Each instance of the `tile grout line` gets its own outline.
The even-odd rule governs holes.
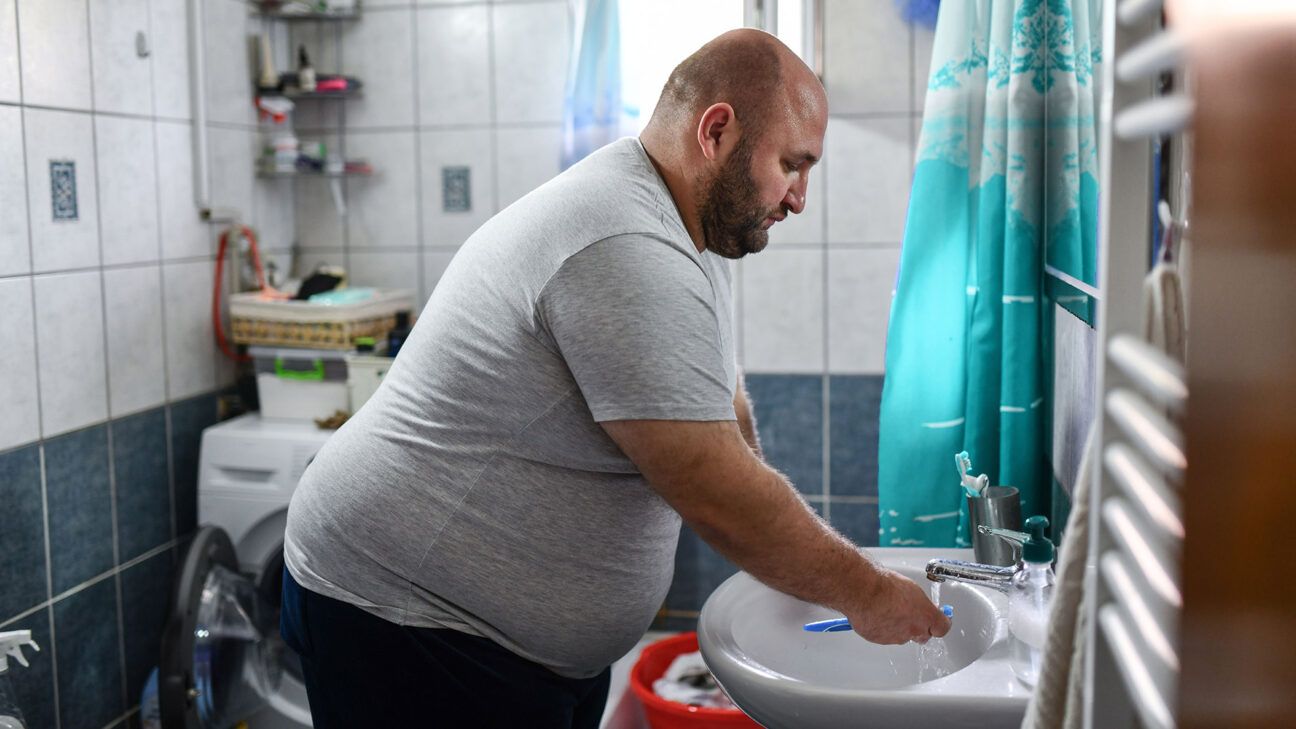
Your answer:
[[[416,302],[415,309],[420,309],[430,297],[431,292],[427,290],[427,257],[424,249],[425,219],[423,192],[422,135],[417,130],[412,133],[413,143],[413,156],[416,168],[413,187],[415,202],[415,226],[418,291],[419,301]],[[421,78],[419,73],[420,33],[420,10],[411,4],[410,10],[413,41],[412,56],[412,85],[415,126],[418,127],[422,120]]]
[[[495,33],[497,18],[494,4],[487,5],[487,19],[488,91],[490,115],[490,135],[491,155],[490,168],[492,176],[492,184],[490,208],[492,215],[498,211],[499,195],[498,109],[497,96],[498,92],[496,74],[496,42]],[[471,182],[469,188],[471,192]]]
[[[822,247],[821,259],[823,269],[822,273],[821,300],[823,307],[821,330],[823,338],[822,352],[823,359],[820,400],[821,404],[821,430],[822,438],[821,453],[822,485],[824,520],[831,524],[832,511],[831,490],[831,445],[830,358],[831,354],[830,343],[829,317],[832,313],[829,293],[828,248],[831,208],[827,203],[830,197],[830,180],[828,169],[833,160],[826,160],[820,173],[823,177],[824,214],[820,222]],[[828,45],[825,38],[822,49],[823,73],[827,76],[829,65]],[[822,15],[820,22],[826,25],[828,10],[825,4],[820,7]]]

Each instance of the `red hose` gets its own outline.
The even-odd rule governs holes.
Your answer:
[[[248,226],[236,226],[223,231],[220,237],[216,261],[214,287],[212,301],[212,322],[218,345],[224,355],[236,362],[246,362],[251,360],[250,356],[236,352],[231,346],[225,335],[221,315],[221,295],[224,263],[230,233],[235,231],[249,241],[249,253],[251,257],[262,297],[270,299],[287,299],[287,295],[271,287],[266,280],[259,253],[256,236]]]

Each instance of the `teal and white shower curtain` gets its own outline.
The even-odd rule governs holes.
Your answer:
[[[1022,492],[1024,516],[1049,513],[1050,476],[1045,399],[1052,357],[1045,349],[1052,316],[1043,297],[1045,246],[1093,246],[1097,215],[1096,74],[1101,58],[1101,0],[947,0],[941,4],[904,244],[889,325],[879,447],[880,545],[968,546],[966,503],[956,474],[954,454],[968,450],[976,473],[988,473],[992,483],[1017,486]]]
[[[575,21],[571,59],[564,100],[564,123],[561,167],[566,169],[590,153],[632,131],[630,120],[622,96],[620,25],[618,0],[574,0],[572,15]]]

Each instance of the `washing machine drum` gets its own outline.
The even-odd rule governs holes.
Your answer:
[[[197,532],[186,554],[177,579],[163,636],[158,688],[162,726],[171,729],[227,729],[259,710],[278,690],[283,677],[285,647],[279,635],[278,611],[249,579],[239,574],[237,556],[228,536],[219,528],[207,526]]]

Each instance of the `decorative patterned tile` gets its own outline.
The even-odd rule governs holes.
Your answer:
[[[100,262],[95,158],[92,117],[86,114],[28,108],[23,108],[23,125],[25,132],[27,191],[33,271],[42,272],[97,266]],[[75,206],[66,194],[75,187]],[[67,180],[67,170],[75,171],[74,180]],[[71,169],[63,163],[75,163]]]
[[[769,375],[748,373],[745,379],[755,412],[758,430],[765,459],[770,465],[788,477],[798,490],[807,495],[820,496],[823,490],[823,375]]]
[[[112,509],[109,474],[107,426],[99,425],[45,441],[46,493],[48,512],[52,592],[57,595],[114,567]]]
[[[420,171],[422,175],[423,245],[427,247],[454,248],[460,245],[488,219],[495,213],[494,181],[493,132],[488,129],[421,132],[420,147],[421,158]],[[442,170],[447,167],[467,167],[470,171],[469,191],[471,211],[444,211],[445,187]]]
[[[882,376],[862,375],[831,375],[829,380],[830,436],[830,480],[832,496],[877,496],[877,461],[880,405],[883,381]]]
[[[47,599],[45,551],[45,525],[42,501],[39,445],[31,445],[17,450],[0,453],[0,504],[4,504],[6,523],[0,531],[0,554],[5,555],[0,562],[0,622]]]
[[[173,462],[176,536],[182,536],[191,533],[197,526],[197,488],[201,435],[203,429],[217,422],[216,395],[209,394],[170,404],[172,454]]]
[[[15,662],[10,659],[10,670],[8,674],[12,680],[17,700],[22,710],[28,726],[33,729],[56,726],[55,685],[53,664],[54,654],[50,625],[52,613],[51,608],[46,608],[6,626],[2,630],[31,630],[32,638],[41,649],[38,653],[25,648],[24,653],[28,658],[29,667],[15,667]]]
[[[161,634],[167,615],[167,610],[172,591],[173,567],[171,550],[167,550],[121,572],[122,613],[124,633],[127,697],[129,702],[137,702],[149,673],[158,663],[161,645]]]
[[[830,504],[830,522],[834,528],[858,545],[868,547],[879,546],[879,514],[877,505],[834,501]]]
[[[0,350],[0,372],[5,373],[0,379],[0,402],[4,402],[4,417],[0,418],[0,451],[37,440],[40,436],[39,392],[37,374],[32,285],[29,276],[0,279],[0,324],[0,340],[10,345]]]
[[[159,408],[130,417],[118,419],[112,422],[115,483],[117,506],[119,561],[125,562],[168,541],[171,537],[171,507],[169,475],[167,465],[167,437],[165,408]]]
[[[86,110],[91,109],[91,84],[89,50],[90,42],[86,0],[19,0],[17,8],[24,102],[28,104]]]
[[[99,729],[123,714],[121,662],[116,584],[114,577],[99,582],[57,603],[53,607],[59,665],[63,670],[58,671],[58,694],[60,719],[63,729]]]

